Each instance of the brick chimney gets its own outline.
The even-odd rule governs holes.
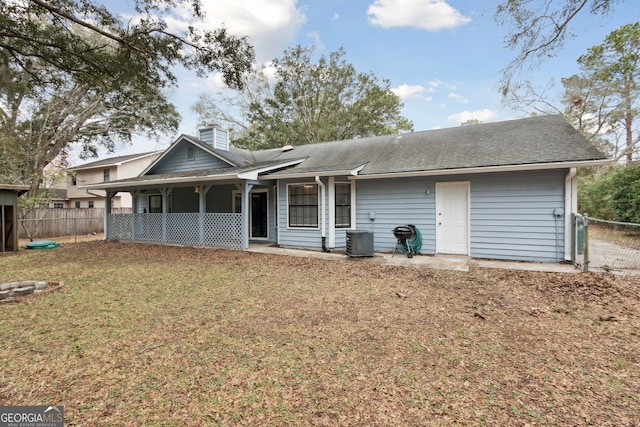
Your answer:
[[[215,125],[207,125],[199,130],[199,136],[201,141],[206,144],[216,149],[227,151],[229,150],[229,134],[227,130],[224,130]]]

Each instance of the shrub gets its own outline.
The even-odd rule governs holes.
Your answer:
[[[612,179],[613,187],[611,195],[611,208],[614,214],[615,221],[640,223],[640,163],[636,163],[620,169],[614,174]]]

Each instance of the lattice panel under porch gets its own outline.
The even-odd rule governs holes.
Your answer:
[[[119,214],[115,215],[113,214],[107,216],[107,227],[106,240],[122,240],[127,241],[131,240],[131,225],[133,218],[133,214]]]
[[[167,215],[167,223],[166,242],[171,244],[192,245],[200,245],[200,227],[199,218],[200,214],[196,213],[182,213],[178,214],[171,214]]]
[[[242,214],[222,214],[205,214],[204,221],[204,245],[214,247],[238,249],[243,249],[242,245],[243,237]]]
[[[113,214],[108,216],[108,232],[107,239],[114,240],[177,244],[197,246],[207,246],[219,248],[243,249],[243,237],[242,214],[210,213],[205,214],[193,213],[176,213],[172,214]],[[163,227],[163,217],[166,219]]]
[[[163,243],[163,214],[157,213],[151,214],[135,214],[134,221],[134,226],[132,238],[133,241],[152,242]]]

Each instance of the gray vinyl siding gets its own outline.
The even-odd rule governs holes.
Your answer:
[[[374,250],[378,252],[393,252],[397,242],[392,230],[397,226],[409,224],[415,225],[421,232],[423,241],[420,253],[427,254],[435,254],[435,201],[434,180],[430,178],[402,178],[398,179],[370,180],[356,181],[356,226],[358,230],[370,231],[374,233]],[[373,211],[376,219],[370,219]]]
[[[567,170],[552,170],[515,173],[488,174],[471,180],[470,231],[471,257],[548,262],[558,262],[564,260],[564,217],[556,219],[554,215],[554,208],[564,209],[564,181]]]
[[[379,252],[393,252],[397,241],[391,230],[398,225],[414,224],[422,233],[422,254],[434,254],[436,250],[435,182],[470,181],[470,256],[478,258],[521,260],[545,262],[558,262],[564,260],[564,218],[555,218],[553,214],[556,208],[564,209],[564,180],[567,170],[553,170],[476,175],[375,180],[363,180],[356,183],[357,219],[356,229],[374,232],[374,249]],[[370,212],[375,212],[375,220],[370,219]]]
[[[374,251],[379,252],[393,252],[397,242],[392,230],[399,225],[412,224],[420,230],[422,237],[421,254],[436,254],[436,200],[435,183],[465,181],[470,182],[469,228],[470,256],[477,258],[502,259],[547,262],[561,262],[564,258],[564,217],[555,219],[554,209],[564,209],[564,181],[567,170],[537,171],[465,175],[453,176],[404,178],[356,181],[356,220],[355,229],[374,232]],[[313,180],[280,181],[278,205],[279,209],[280,239],[278,243],[283,247],[321,249],[321,229],[301,229],[289,228],[287,222],[287,183],[312,183]],[[336,249],[345,249],[346,229],[335,229]],[[326,233],[329,237],[329,229],[327,223]]]
[[[280,238],[278,242],[279,246],[290,248],[304,248],[318,250],[322,250],[322,244],[321,239],[322,235],[320,222],[322,220],[320,204],[318,207],[318,228],[290,228],[288,225],[287,184],[315,184],[313,178],[307,179],[285,180],[279,182],[279,197],[278,201],[279,211],[279,234]],[[327,208],[325,221],[327,241],[328,243],[328,210]],[[327,203],[328,193],[326,190],[324,202]],[[327,179],[322,177],[322,181],[327,187]]]
[[[196,146],[187,141],[183,140],[172,149],[171,156],[166,156],[157,163],[146,175],[176,172],[181,172],[195,170],[214,168],[222,168],[229,167],[229,164]],[[191,159],[188,158],[188,147],[193,148],[194,157]]]
[[[206,213],[232,213],[232,191],[237,188],[233,185],[221,185],[219,186],[213,186],[207,194],[206,201],[207,208]],[[187,187],[173,188],[171,195],[171,207],[172,213],[195,213],[199,212],[199,198],[198,194],[194,192],[194,187]],[[161,191],[149,190],[140,194],[138,198],[138,213],[142,213],[148,211],[148,199],[150,195],[159,195]]]

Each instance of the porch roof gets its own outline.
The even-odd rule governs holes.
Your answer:
[[[107,190],[124,190],[138,188],[145,188],[163,186],[174,186],[195,184],[199,185],[209,182],[255,180],[259,178],[260,174],[273,171],[294,165],[304,161],[304,159],[290,159],[284,160],[280,159],[275,161],[259,163],[248,166],[193,170],[159,174],[141,175],[137,177],[100,183],[78,186],[81,188]]]

